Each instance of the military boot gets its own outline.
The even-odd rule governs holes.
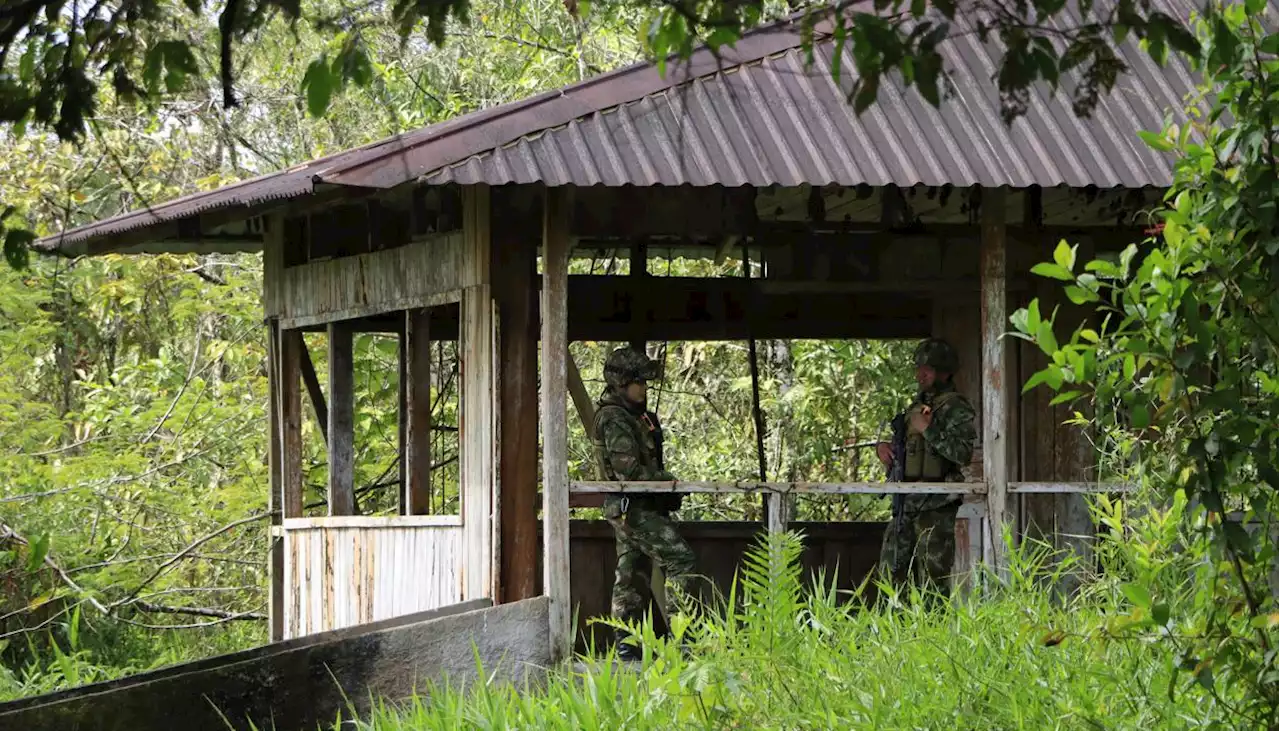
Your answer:
[[[632,640],[632,635],[628,632],[624,630],[615,630],[615,639],[616,653],[619,660],[628,661],[640,661],[642,658],[642,650],[638,643]]]

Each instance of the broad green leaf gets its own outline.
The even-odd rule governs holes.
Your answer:
[[[1225,520],[1222,525],[1224,535],[1228,544],[1247,562],[1252,563],[1254,557],[1253,542],[1249,534],[1239,522],[1234,520]]]
[[[1057,263],[1042,262],[1037,264],[1032,267],[1031,272],[1037,275],[1062,281],[1075,281],[1075,276],[1068,269]]]
[[[1095,294],[1084,288],[1072,285],[1065,287],[1065,292],[1068,298],[1073,304],[1082,305],[1091,302],[1095,302],[1099,300]]]
[[[1054,262],[1063,268],[1069,271],[1073,271],[1076,255],[1076,246],[1069,245],[1064,238],[1056,246],[1053,254]]]
[[[1167,152],[1174,149],[1173,144],[1161,133],[1153,132],[1141,129],[1138,133],[1139,137],[1150,147],[1161,152]]]
[[[303,89],[306,94],[309,114],[313,117],[319,117],[323,116],[329,105],[333,94],[335,81],[327,59],[323,55],[309,65],[302,82]]]
[[[1149,609],[1152,604],[1152,599],[1150,594],[1146,587],[1136,583],[1130,582],[1121,585],[1121,591],[1132,604],[1143,609]]]
[[[1059,394],[1050,401],[1050,406],[1056,406],[1060,404],[1071,402],[1080,396],[1082,392],[1078,390],[1071,390]]]
[[[50,535],[46,533],[42,533],[31,540],[28,546],[28,552],[26,565],[28,573],[34,573],[39,570],[42,566],[48,553],[50,545]]]
[[[1131,422],[1134,429],[1145,429],[1150,423],[1150,416],[1148,408],[1140,404],[1133,407],[1131,415]]]
[[[1040,348],[1047,355],[1052,355],[1058,351],[1058,345],[1051,322],[1045,321],[1040,323],[1040,325],[1036,333],[1036,341]]]
[[[1165,602],[1153,603],[1151,610],[1151,615],[1153,620],[1157,626],[1164,626],[1168,624],[1170,616],[1170,606]]]
[[[3,248],[5,258],[9,265],[15,269],[24,269],[28,266],[30,254],[30,246],[36,239],[34,232],[24,229],[11,229],[5,233]]]

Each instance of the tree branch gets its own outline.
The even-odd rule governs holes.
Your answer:
[[[257,612],[232,612],[210,608],[188,607],[175,607],[143,601],[135,601],[131,605],[145,612],[205,617],[231,621],[244,620],[267,620],[267,615]]]

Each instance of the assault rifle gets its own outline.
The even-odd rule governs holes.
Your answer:
[[[906,446],[907,426],[905,413],[899,413],[890,423],[892,433],[890,445],[892,458],[887,470],[887,481],[902,483],[905,477]],[[891,506],[892,524],[896,533],[900,536],[905,527],[905,501],[906,495],[902,493],[896,493],[892,495]],[[893,566],[896,572],[901,566]]]

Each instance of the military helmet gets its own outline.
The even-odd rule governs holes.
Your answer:
[[[632,383],[657,379],[660,374],[660,367],[657,362],[647,357],[645,353],[630,347],[623,347],[613,351],[606,360],[604,368],[604,377],[607,384],[612,387],[623,388]]]
[[[958,356],[954,348],[946,341],[940,338],[930,338],[921,342],[916,348],[914,358],[916,367],[929,366],[940,372],[954,374],[959,366]]]

